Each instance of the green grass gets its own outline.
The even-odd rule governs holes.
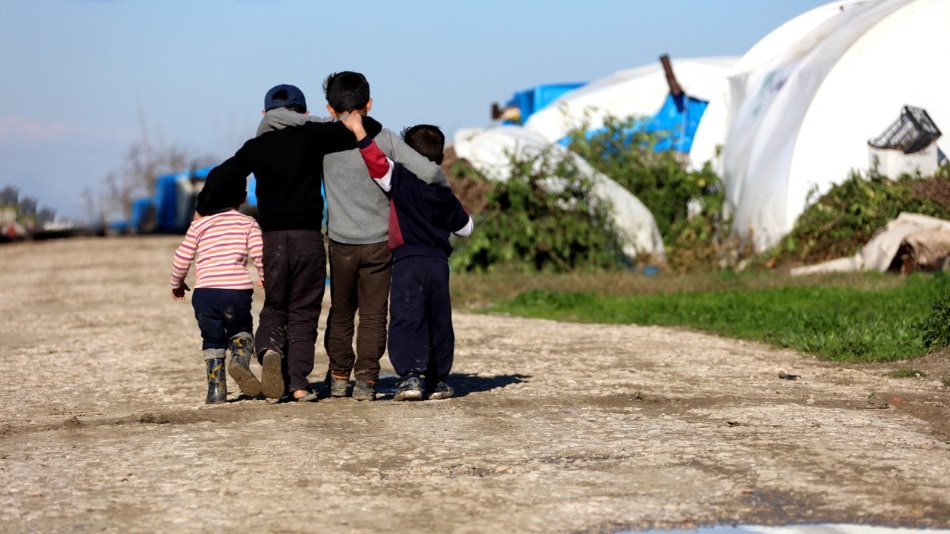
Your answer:
[[[917,357],[927,353],[923,335],[923,323],[932,314],[934,299],[946,290],[946,284],[930,275],[905,276],[871,274],[805,279],[752,274],[714,274],[702,279],[657,282],[661,289],[650,291],[637,283],[623,282],[616,274],[603,277],[600,287],[589,281],[585,285],[571,279],[531,281],[510,276],[488,288],[496,294],[510,294],[516,287],[520,292],[480,308],[496,312],[566,321],[685,327],[733,338],[760,341],[813,354],[828,360],[855,362],[892,361]],[[473,279],[462,282],[470,292]],[[467,296],[465,287],[456,292]],[[611,287],[624,289],[611,292]]]
[[[892,371],[888,375],[895,378],[920,378],[928,376],[924,372],[909,368],[903,368]]]

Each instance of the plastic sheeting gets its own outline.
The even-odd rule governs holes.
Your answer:
[[[950,15],[950,2],[943,0],[851,0],[830,3],[803,14],[772,32],[740,59],[730,81],[729,108],[721,171],[737,231],[752,238],[758,251],[768,249],[788,233],[805,208],[811,191],[821,194],[849,177],[851,170],[867,171],[869,164],[867,141],[886,128],[905,105],[924,107],[939,127],[950,125],[949,70],[943,67],[943,57],[950,48],[950,33],[944,30]]]
[[[663,242],[653,215],[643,203],[627,190],[606,176],[593,170],[582,158],[562,147],[551,143],[539,134],[518,126],[501,126],[486,129],[476,128],[458,130],[454,136],[453,147],[458,157],[466,160],[487,178],[497,181],[505,181],[510,178],[511,158],[526,159],[534,157],[550,149],[554,154],[573,158],[577,168],[594,182],[594,194],[599,198],[612,202],[616,225],[624,240],[624,253],[633,260],[640,253],[652,255],[656,260],[665,261]]]
[[[894,262],[899,251],[904,247],[908,250],[915,265],[933,269],[938,267],[942,258],[950,255],[950,221],[935,218],[919,214],[901,213],[897,218],[891,221],[881,230],[854,256],[832,260],[814,265],[793,269],[790,274],[799,275],[833,272],[868,271],[886,272]]]
[[[631,116],[640,117],[655,117],[664,106],[670,91],[661,62],[656,62],[632,69],[619,71],[607,77],[593,81],[562,96],[544,108],[534,113],[525,123],[525,128],[538,133],[549,142],[559,142],[572,130],[586,122],[592,131],[603,127],[607,116],[623,119]],[[671,58],[671,64],[675,77],[687,96],[692,99],[707,102],[722,98],[728,91],[727,76],[738,57],[720,57],[692,58]]]

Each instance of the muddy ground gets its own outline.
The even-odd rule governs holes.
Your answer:
[[[166,284],[176,237],[68,239],[0,245],[3,284],[0,353],[0,532],[180,531],[326,532],[612,532],[627,529],[686,529],[708,525],[833,523],[950,528],[950,392],[941,379],[950,376],[950,355],[946,352],[917,361],[883,365],[837,365],[762,345],[667,328],[573,324],[457,312],[456,399],[411,403],[392,402],[393,378],[385,377],[377,403],[325,398],[311,405],[239,399],[233,381],[228,405],[206,405],[200,340],[190,304],[172,301]],[[893,379],[887,372],[911,366],[927,376]],[[319,381],[327,363],[321,346],[312,380]]]

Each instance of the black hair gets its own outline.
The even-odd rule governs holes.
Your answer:
[[[401,134],[406,144],[430,160],[438,164],[442,163],[445,140],[445,136],[438,126],[426,124],[420,124],[403,129]]]
[[[360,73],[349,71],[345,71],[337,73],[332,73],[324,80],[323,88],[327,102],[337,113],[344,113],[362,110],[368,105],[370,97],[370,86],[364,75]]]
[[[201,192],[202,204],[209,208],[213,212],[225,211],[232,208],[237,209],[246,201],[247,190],[210,189],[205,187]]]
[[[282,102],[288,100],[289,96],[287,90],[282,89],[275,92],[272,96],[272,100],[276,103]],[[297,113],[303,114],[307,112],[307,108],[299,104],[292,104],[288,105],[276,106],[289,109]]]

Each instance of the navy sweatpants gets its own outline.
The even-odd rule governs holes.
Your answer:
[[[395,371],[401,376],[412,374],[425,374],[428,382],[442,380],[449,374],[453,364],[455,339],[453,326],[449,287],[449,268],[446,258],[422,256],[410,256],[396,260],[393,266],[390,299],[390,321],[388,341],[389,356]]]
[[[250,333],[254,330],[251,309],[253,290],[243,290],[212,288],[195,288],[192,297],[192,304],[201,334],[203,350],[216,349],[227,349],[233,336],[242,332]]]

